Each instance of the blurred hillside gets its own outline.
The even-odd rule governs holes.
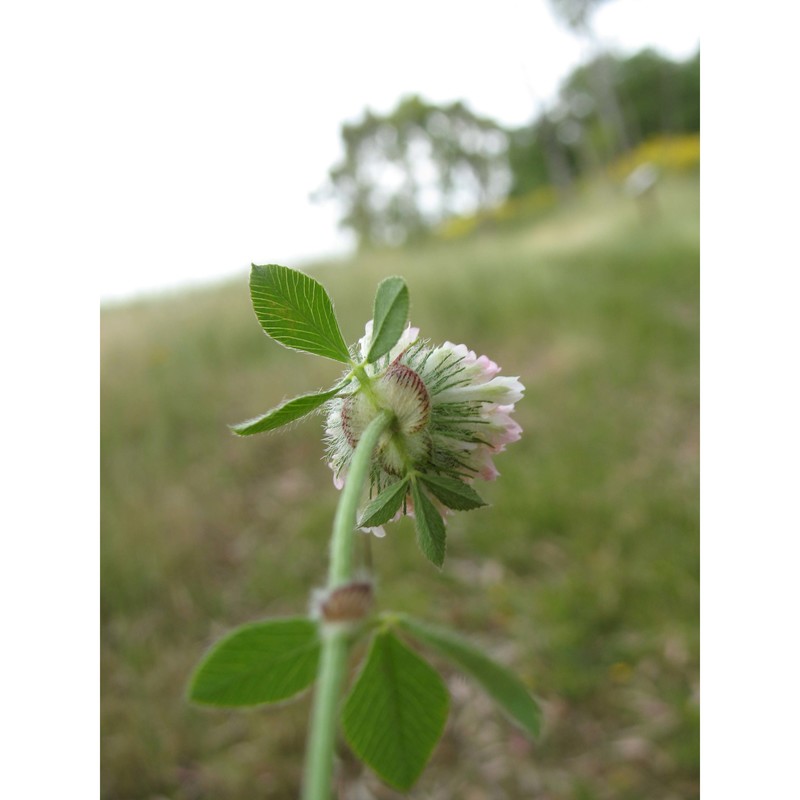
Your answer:
[[[481,490],[492,507],[451,519],[445,568],[440,574],[418,554],[411,526],[402,521],[371,548],[379,581],[378,604],[454,625],[513,667],[542,701],[546,716],[544,735],[536,744],[523,740],[472,686],[450,671],[453,711],[444,738],[411,798],[630,800],[698,797],[698,188],[696,175],[674,172],[662,176],[645,217],[636,201],[605,180],[578,185],[570,203],[403,249],[367,251],[344,263],[322,264],[310,271],[330,290],[349,342],[361,335],[377,281],[390,274],[403,274],[412,294],[411,320],[432,340],[462,342],[490,356],[528,387],[517,413],[524,436],[496,461],[503,478]],[[109,800],[296,798],[309,702],[247,712],[210,712],[188,706],[182,698],[187,677],[207,644],[233,625],[262,617],[303,613],[311,588],[324,581],[328,534],[337,498],[323,455],[319,417],[272,435],[237,440],[226,427],[300,392],[330,385],[337,365],[284,350],[263,335],[250,309],[246,275],[241,280],[211,289],[102,312],[102,795]],[[342,748],[343,797],[396,798],[363,773]]]
[[[621,168],[664,142],[697,141],[694,158],[683,165],[696,167],[699,159],[700,101],[700,54],[679,63],[648,49],[627,57],[600,52],[568,74],[556,98],[547,104],[532,102],[532,122],[512,130],[472,110],[461,101],[437,106],[416,95],[405,96],[390,113],[378,114],[367,109],[360,120],[341,125],[344,158],[330,169],[328,182],[315,197],[337,198],[342,211],[341,226],[353,232],[362,248],[418,242],[455,218],[504,214],[508,206],[552,204],[569,200],[578,183],[610,174],[616,178]],[[584,12],[598,0],[566,0]]]

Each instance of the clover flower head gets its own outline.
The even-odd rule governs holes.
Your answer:
[[[498,365],[485,356],[478,356],[464,345],[447,342],[437,348],[419,337],[419,330],[409,326],[388,354],[366,367],[367,385],[355,379],[345,391],[328,403],[326,431],[327,455],[336,486],[342,489],[355,447],[368,424],[383,408],[393,411],[395,421],[383,435],[374,455],[371,479],[373,496],[388,492],[401,481],[407,481],[406,491],[396,489],[402,505],[392,517],[415,513],[415,497],[407,478],[418,477],[431,490],[437,510],[477,506],[450,496],[452,488],[471,484],[475,479],[492,480],[498,475],[492,458],[521,436],[521,427],[510,417],[524,389],[518,378],[500,376]],[[372,342],[372,321],[368,322],[353,356],[363,362]],[[383,535],[382,525],[367,525],[376,535]]]
[[[499,375],[500,367],[487,357],[448,341],[438,347],[419,337],[419,329],[407,325],[410,295],[402,277],[388,276],[377,287],[372,321],[367,323],[364,336],[351,348],[345,343],[329,297],[320,283],[301,273],[275,264],[252,267],[250,284],[254,310],[265,333],[285,347],[318,355],[348,366],[343,378],[333,387],[291,398],[261,415],[230,426],[237,435],[245,436],[271,431],[324,408],[326,412],[327,459],[333,471],[335,485],[342,490],[351,469],[354,483],[346,489],[354,494],[368,481],[371,497],[356,521],[359,528],[383,535],[383,525],[404,514],[414,517],[418,543],[426,558],[441,568],[446,550],[445,515],[453,510],[470,510],[486,505],[472,486],[475,479],[492,480],[498,475],[493,457],[519,438],[522,431],[511,415],[524,390],[518,378]]]

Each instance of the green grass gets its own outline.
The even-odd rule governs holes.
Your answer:
[[[412,526],[403,520],[371,548],[379,580],[379,605],[455,626],[515,669],[542,701],[546,722],[541,740],[529,744],[460,676],[446,671],[455,701],[445,737],[411,797],[631,799],[698,796],[698,313],[699,301],[697,180],[674,177],[662,186],[660,219],[643,224],[629,201],[600,186],[586,191],[575,203],[535,223],[490,231],[459,241],[359,256],[312,271],[332,294],[348,342],[361,335],[379,279],[401,273],[411,289],[411,320],[436,343],[448,339],[489,355],[528,387],[517,413],[524,437],[496,460],[503,478],[480,489],[492,507],[450,518],[446,566],[440,574],[417,552]],[[271,615],[295,614],[306,609],[310,589],[324,583],[327,541],[337,497],[323,457],[319,416],[272,434],[239,440],[225,427],[271,408],[285,397],[327,386],[339,375],[336,364],[285,350],[263,336],[250,307],[246,276],[228,285],[102,312],[102,786],[104,798],[296,798],[309,702],[245,712],[207,712],[184,701],[186,679],[207,645],[233,625]],[[374,785],[342,747],[344,780]]]

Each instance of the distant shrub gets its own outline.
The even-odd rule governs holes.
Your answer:
[[[496,207],[482,211],[473,215],[454,217],[444,222],[436,231],[438,237],[447,240],[451,240],[463,237],[484,226],[499,223],[513,222],[524,219],[528,220],[545,211],[552,209],[557,203],[557,193],[554,187],[546,184],[522,196],[510,197]]]
[[[639,166],[649,163],[664,171],[686,171],[698,169],[700,159],[700,134],[685,135],[652,137],[616,160],[609,166],[608,171],[612,178],[622,181]]]

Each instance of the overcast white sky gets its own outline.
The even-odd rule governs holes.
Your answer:
[[[97,4],[84,21],[68,10],[30,21],[37,37],[59,39],[64,24],[75,62],[67,65],[57,58],[30,66],[54,93],[53,121],[59,121],[59,101],[81,129],[68,132],[79,141],[77,154],[46,141],[53,160],[82,158],[93,162],[87,177],[102,200],[100,217],[87,221],[86,236],[105,243],[99,294],[105,300],[214,279],[246,270],[251,262],[277,262],[295,266],[311,258],[345,251],[351,241],[337,229],[338,209],[335,203],[311,204],[308,195],[324,183],[328,168],[340,157],[339,130],[342,121],[356,119],[366,107],[388,112],[402,95],[416,92],[435,102],[463,99],[477,112],[514,125],[530,120],[539,102],[553,98],[560,81],[581,58],[581,44],[553,20],[547,0],[494,0],[490,3],[411,0],[402,4],[371,2],[230,2],[226,4],[142,2]],[[596,28],[604,42],[631,51],[651,44],[671,56],[688,57],[699,44],[698,4],[692,0],[612,0],[596,15]]]

